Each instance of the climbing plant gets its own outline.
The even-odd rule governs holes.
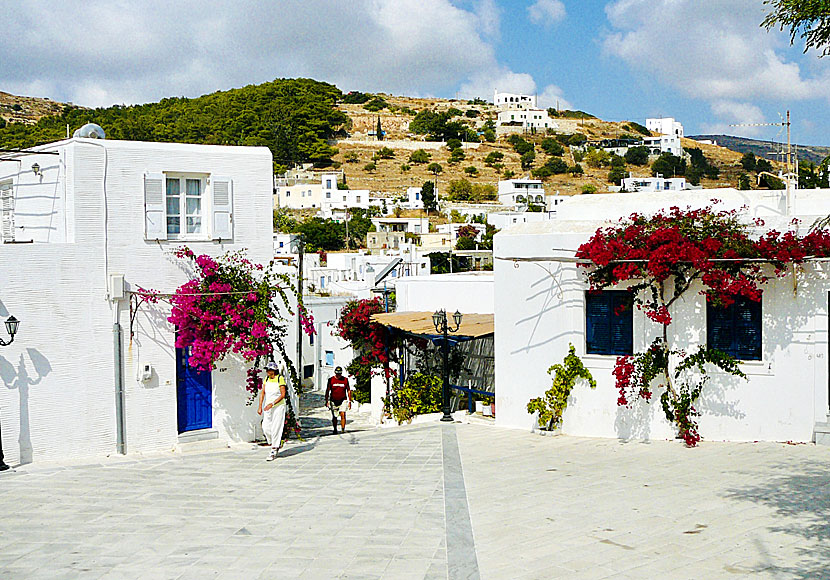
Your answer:
[[[552,387],[545,392],[545,398],[533,398],[528,402],[527,409],[528,413],[538,412],[538,423],[543,429],[552,430],[561,425],[562,415],[567,405],[568,398],[577,380],[584,379],[591,388],[596,388],[596,383],[590,372],[583,364],[580,358],[576,355],[574,346],[571,344],[562,364],[554,364],[548,370],[548,374],[552,375]]]
[[[583,261],[591,292],[627,283],[635,303],[651,320],[662,325],[662,333],[645,352],[618,357],[613,372],[619,392],[618,405],[628,406],[635,398],[651,401],[653,379],[662,379],[665,390],[660,399],[665,416],[677,426],[679,436],[690,446],[696,445],[700,438],[697,422],[698,411],[695,406],[708,379],[707,365],[713,365],[728,374],[744,377],[737,360],[723,352],[703,346],[690,355],[668,344],[667,326],[672,323],[671,308],[694,284],[699,284],[708,300],[718,306],[730,306],[739,296],[760,302],[762,293],[761,286],[773,277],[787,275],[789,265],[803,263],[808,257],[830,257],[830,233],[823,229],[814,229],[804,236],[797,234],[798,220],[793,220],[791,230],[784,232],[770,230],[758,238],[752,236],[752,226],[759,227],[765,225],[759,218],[748,224],[737,211],[716,211],[711,207],[682,210],[674,207],[649,216],[635,213],[612,226],[598,229],[588,241],[580,246],[576,255]],[[672,360],[679,360],[674,369],[670,369]]]
[[[286,350],[287,320],[280,311],[280,305],[291,314],[292,308],[290,294],[295,292],[287,276],[275,272],[271,262],[268,266],[252,263],[242,251],[229,252],[219,257],[196,255],[189,247],[183,246],[173,250],[173,255],[190,266],[192,278],[177,289],[174,294],[164,294],[155,290],[139,289],[138,295],[152,303],[163,299],[171,304],[171,312],[167,320],[177,328],[175,347],[189,349],[188,364],[197,370],[210,371],[230,353],[238,355],[250,365],[247,371],[246,388],[250,395],[249,404],[253,401],[262,384],[262,367],[268,360],[282,359],[294,385],[299,386],[298,374]],[[314,333],[313,322],[301,303],[297,312],[306,333]],[[286,423],[291,431],[300,432],[294,411],[288,398],[288,409]]]

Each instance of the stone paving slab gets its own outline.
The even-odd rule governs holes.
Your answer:
[[[661,578],[684,579],[736,578],[830,578],[830,450],[824,446],[763,443],[702,443],[698,449],[687,449],[677,441],[623,443],[615,440],[544,437],[513,430],[489,430],[460,425],[457,432],[478,559],[483,579],[588,578]]]
[[[303,442],[290,441],[276,462],[264,462],[268,449],[250,444],[221,451],[87,462],[83,465],[31,465],[0,475],[0,578],[164,579],[349,578],[372,579],[445,578],[520,579],[697,579],[724,578],[801,579],[830,578],[830,449],[808,445],[703,443],[699,449],[686,449],[678,442],[625,443],[610,440],[548,437],[476,424],[429,424],[376,430],[354,418],[343,435],[332,436],[324,422]]]

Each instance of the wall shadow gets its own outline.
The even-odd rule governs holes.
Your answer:
[[[778,465],[773,468],[778,471],[761,482],[725,491],[725,498],[761,504],[774,510],[779,517],[780,524],[766,528],[771,532],[786,535],[798,541],[798,562],[789,566],[772,565],[770,571],[791,578],[805,579],[830,578],[830,544],[827,540],[830,535],[830,495],[826,492],[830,486],[830,465],[813,463],[808,465]]]
[[[0,378],[7,389],[17,389],[19,397],[19,437],[18,437],[20,464],[33,463],[33,449],[31,437],[29,402],[29,388],[37,385],[53,370],[48,358],[35,348],[25,348],[26,354],[34,372],[34,377],[29,374],[24,353],[20,354],[16,366],[0,354]]]

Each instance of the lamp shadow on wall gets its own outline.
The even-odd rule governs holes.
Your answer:
[[[27,347],[25,350],[35,375],[34,379],[29,373],[24,354],[20,353],[16,367],[7,359],[0,355],[0,378],[7,389],[18,389],[19,397],[19,464],[27,464],[33,462],[33,449],[31,438],[29,403],[29,388],[42,382],[43,378],[52,372],[52,367],[46,356],[36,349]]]

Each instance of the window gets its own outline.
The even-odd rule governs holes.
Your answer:
[[[762,320],[762,304],[744,297],[740,297],[729,307],[717,307],[707,301],[707,343],[710,348],[715,348],[740,360],[761,360]]]
[[[303,378],[305,379],[312,378],[314,375],[314,365],[304,365],[303,370]]]
[[[308,335],[309,343],[310,347],[314,345],[314,335],[313,333]]]
[[[326,180],[326,187],[327,189],[331,189],[332,187],[332,182],[329,178],[329,180]]]
[[[613,355],[631,355],[633,351],[633,306],[631,294],[627,291],[614,290],[595,293],[587,292],[585,296],[586,310],[586,353],[590,354]]]
[[[331,192],[327,191],[326,194],[326,198],[329,199],[331,198]]]
[[[173,177],[167,176],[166,181],[165,197],[166,201],[166,225],[168,239],[177,238],[182,234],[203,234],[202,223],[202,202],[203,180],[199,178]]]
[[[325,365],[328,366],[334,366],[334,352],[332,351],[327,351],[329,350],[325,351]]]

